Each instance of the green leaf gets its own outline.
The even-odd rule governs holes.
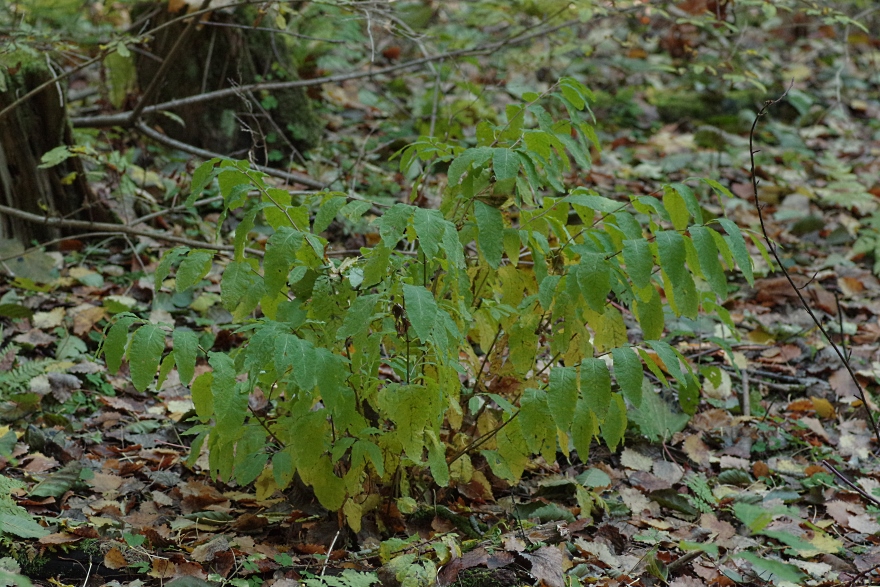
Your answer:
[[[236,373],[234,364],[231,358],[224,353],[210,352],[209,357],[209,363],[213,370],[213,379],[211,386],[216,424],[216,430],[221,437],[236,435],[244,423],[247,412],[247,395],[240,392],[236,380]]]
[[[361,200],[352,200],[340,209],[339,214],[352,223],[356,223],[362,218],[364,214],[372,208],[372,202]]]
[[[550,310],[555,297],[557,288],[563,276],[555,275],[547,275],[541,282],[539,288],[539,302],[542,308],[546,311]]]
[[[612,483],[610,477],[603,470],[595,468],[589,468],[584,471],[575,477],[576,481],[585,487],[596,488],[600,488],[609,487]]]
[[[735,198],[731,191],[716,180],[709,178],[701,178],[701,180],[707,184],[715,190],[718,194],[726,197],[730,199],[735,199]]]
[[[653,260],[650,246],[646,239],[624,239],[622,252],[623,258],[626,265],[626,273],[632,281],[635,286],[639,288],[644,288],[651,284],[651,275],[653,267]]]
[[[682,370],[679,357],[669,344],[663,341],[655,340],[651,340],[646,342],[657,354],[665,366],[668,373],[678,381],[683,383],[685,378]]]
[[[600,358],[586,358],[581,365],[581,394],[587,402],[590,409],[600,421],[605,419],[611,400],[611,379],[607,364]]]
[[[367,262],[363,269],[363,280],[361,284],[361,288],[369,288],[377,284],[390,275],[389,268],[389,263],[391,255],[391,250],[385,246],[383,242],[373,247],[366,255]]]
[[[474,200],[474,213],[478,230],[477,243],[489,266],[496,270],[499,266],[503,255],[504,226],[501,212],[496,208],[488,205],[478,200]]]
[[[227,310],[231,310],[235,308],[253,286],[256,278],[254,269],[248,261],[233,261],[224,269],[221,281],[221,303]]]
[[[614,393],[612,397],[609,409],[605,419],[601,426],[602,437],[611,451],[614,451],[623,438],[627,425],[627,413],[626,406],[622,397],[620,394]]]
[[[163,358],[160,365],[158,375],[156,382],[156,389],[159,390],[161,389],[165,380],[175,365],[175,353],[173,350]]]
[[[322,506],[328,510],[333,511],[339,510],[344,503],[346,494],[344,481],[335,475],[332,464],[327,456],[323,456],[313,466],[311,473],[308,477],[316,497]]]
[[[182,385],[188,385],[194,376],[194,371],[198,346],[198,337],[192,330],[180,328],[176,328],[172,333],[172,337],[175,360]]]
[[[407,225],[415,210],[415,207],[399,203],[396,203],[384,213],[378,222],[380,233],[384,246],[392,250],[402,238]]]
[[[682,235],[674,231],[660,231],[655,235],[657,244],[661,267],[668,277],[672,287],[672,292],[667,292],[670,303],[678,313],[690,318],[695,318],[698,310],[698,298],[693,280],[690,273],[685,269],[686,249]]]
[[[432,258],[436,256],[439,249],[439,245],[446,229],[446,221],[438,210],[420,208],[416,208],[414,215],[414,228],[419,239],[419,243],[427,258]]]
[[[170,272],[170,269],[179,258],[184,255],[190,250],[189,247],[181,246],[167,251],[162,257],[158,265],[154,274],[154,282],[157,292],[162,286],[162,282],[166,279]]]
[[[606,299],[611,289],[609,264],[602,253],[582,253],[580,262],[576,270],[577,281],[581,292],[591,308],[600,314],[604,312]]]
[[[459,184],[462,175],[470,169],[472,165],[478,167],[486,163],[493,155],[495,149],[488,147],[479,147],[466,150],[450,164],[447,172],[448,184],[454,186]]]
[[[642,396],[642,387],[644,379],[643,365],[639,357],[632,348],[628,346],[612,349],[612,354],[615,378],[624,396],[633,406],[637,407],[641,404]]]
[[[682,413],[675,413],[659,394],[657,393],[646,382],[646,387],[643,391],[643,399],[640,406],[629,411],[628,416],[629,420],[637,425],[642,434],[653,442],[660,440],[668,440],[676,433],[684,429],[689,419],[689,415]]]
[[[512,150],[505,148],[495,148],[493,154],[493,170],[495,175],[496,181],[502,181],[512,179],[518,175],[520,166],[520,160],[518,155]]]
[[[799,570],[796,566],[786,563],[758,556],[750,552],[740,552],[734,556],[743,559],[751,563],[762,581],[767,582],[776,579],[796,585],[804,585],[807,576]]]
[[[193,173],[190,192],[185,203],[186,206],[191,206],[196,199],[216,175],[215,167],[221,160],[218,158],[212,158],[199,166]]]
[[[663,305],[659,295],[655,289],[651,288],[651,296],[647,302],[639,300],[634,300],[634,310],[642,330],[643,338],[647,340],[659,339],[663,335],[664,325],[664,318]]]
[[[587,399],[579,399],[575,407],[575,415],[571,430],[571,437],[574,445],[582,462],[587,462],[589,455],[590,444],[595,436],[599,433],[598,424],[595,413],[590,409]]]
[[[302,246],[304,238],[302,233],[287,226],[282,226],[268,239],[266,247],[266,253],[263,260],[264,280],[267,295],[274,296],[278,294],[287,282],[290,267],[296,260],[297,253]]]
[[[531,455],[525,443],[518,417],[511,417],[505,426],[500,429],[497,435],[497,454],[500,458],[500,462],[493,463],[490,459],[490,466],[494,465],[493,472],[511,483],[516,483],[520,478],[524,470],[531,462]]]
[[[727,281],[719,257],[719,253],[712,235],[712,230],[703,226],[691,226],[690,231],[691,237],[698,256],[700,267],[711,288],[722,301],[726,299],[728,293],[727,288]]]
[[[293,369],[293,376],[296,384],[305,390],[311,390],[317,385],[316,360],[316,354],[315,349],[311,342],[303,340],[292,334],[284,334],[276,338],[275,347],[275,367],[279,375],[283,374],[289,369]]]
[[[320,205],[314,221],[312,229],[314,233],[320,233],[327,229],[335,218],[337,214],[346,204],[347,198],[340,196],[334,196],[324,201]]]
[[[403,284],[404,297],[407,316],[418,338],[423,342],[428,342],[438,312],[438,308],[435,300],[430,291],[423,287],[407,284]]]
[[[670,186],[683,198],[688,211],[693,218],[695,223],[699,224],[703,224],[703,219],[702,210],[698,201],[692,189],[684,183],[674,183]]]
[[[199,283],[207,274],[211,269],[214,253],[209,251],[198,249],[190,252],[183,260],[178,268],[176,278],[176,291],[179,292],[185,291]]]
[[[574,419],[575,407],[578,399],[577,370],[573,367],[553,367],[550,372],[547,393],[547,402],[556,425],[561,431],[568,431]]]
[[[51,474],[35,486],[30,493],[30,497],[60,497],[65,493],[72,488],[75,483],[79,480],[83,467],[81,462],[75,460],[68,463],[61,469]]]
[[[690,215],[688,211],[684,200],[678,192],[670,186],[666,185],[664,189],[663,204],[669,215],[674,227],[677,231],[682,231],[686,229],[689,223]]]
[[[345,315],[342,326],[337,331],[336,336],[336,340],[343,340],[349,337],[353,337],[369,328],[374,309],[380,297],[380,294],[361,295],[355,299]]]
[[[446,459],[446,444],[438,438],[436,433],[432,429],[427,429],[424,436],[428,455],[428,462],[433,480],[441,487],[448,487],[450,479],[449,468]]]
[[[145,324],[135,331],[128,353],[132,383],[137,390],[142,392],[152,383],[165,348],[165,331],[152,324]]]
[[[213,373],[209,371],[201,374],[193,381],[191,388],[191,395],[195,411],[201,422],[206,423],[214,416],[214,409],[213,396],[211,390],[213,382]]]
[[[353,464],[368,460],[372,463],[379,477],[383,477],[385,472],[384,467],[384,461],[381,449],[374,442],[363,440],[357,440],[352,447],[352,455],[351,459]]]
[[[732,221],[726,218],[718,218],[717,220],[725,230],[726,234],[724,239],[728,244],[732,254],[743,275],[749,284],[753,285],[754,281],[751,258],[747,250],[745,242],[739,227]]]
[[[581,206],[604,214],[613,213],[620,210],[625,205],[620,202],[611,199],[597,194],[592,191],[585,188],[579,187],[572,191],[572,193],[561,200],[564,202],[568,202],[574,205]]]
[[[131,324],[138,320],[134,315],[121,313],[109,331],[101,347],[103,352],[108,370],[114,374],[119,370],[128,338],[128,332]]]
[[[50,168],[59,164],[73,156],[73,155],[68,146],[62,145],[45,152],[42,156],[40,165],[38,165],[38,169],[43,169]]]
[[[556,429],[547,400],[546,395],[543,391],[536,389],[526,389],[521,400],[521,409],[519,413],[519,417],[522,433],[529,451],[534,454],[541,454],[547,462],[552,462],[555,455],[556,445]]]
[[[49,530],[43,527],[27,514],[26,510],[22,508],[17,508],[22,510],[22,515],[18,515],[7,511],[0,512],[0,536],[6,536],[10,535],[25,539],[32,538],[41,538],[49,534]]]

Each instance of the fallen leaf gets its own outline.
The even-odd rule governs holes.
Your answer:
[[[630,448],[625,448],[621,454],[620,461],[623,466],[630,469],[647,472],[651,471],[654,463],[652,459]]]
[[[880,532],[880,524],[876,521],[875,516],[864,513],[854,516],[850,516],[848,522],[849,527],[854,530],[866,534],[875,534]]]
[[[104,554],[104,564],[107,568],[115,570],[127,567],[129,563],[119,549],[115,547],[113,547]]]
[[[540,584],[546,587],[565,587],[564,573],[568,559],[567,555],[563,550],[563,545],[551,545],[542,547],[530,553],[525,553],[521,556],[531,561],[532,565],[531,570],[531,574],[538,580]]]
[[[683,440],[682,449],[690,460],[705,468],[709,466],[710,460],[709,447],[703,442],[701,434],[691,434]]]
[[[811,396],[810,399],[817,414],[821,418],[826,419],[835,418],[836,414],[835,409],[829,401],[823,398],[815,397]]]

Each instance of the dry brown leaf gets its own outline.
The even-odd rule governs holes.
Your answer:
[[[765,462],[761,461],[756,461],[752,466],[752,471],[753,475],[757,478],[766,477],[770,475],[770,470],[768,466]]]
[[[129,563],[128,562],[121,551],[118,548],[114,547],[105,553],[104,558],[104,565],[110,569],[118,569],[127,567]]]
[[[803,417],[799,420],[808,427],[809,430],[827,442],[830,442],[830,437],[819,420],[811,417]]]
[[[152,577],[160,579],[171,579],[175,574],[176,566],[168,559],[155,557],[153,560],[151,569],[147,574]]]
[[[734,546],[730,541],[736,534],[736,530],[733,525],[728,522],[719,520],[714,514],[703,513],[700,518],[700,527],[711,531],[715,536],[715,542],[720,546],[727,548]]]
[[[829,377],[828,382],[837,395],[837,399],[848,397],[858,397],[859,394],[858,387],[852,379],[846,368],[840,368]]]
[[[230,550],[230,545],[225,536],[219,536],[214,538],[206,543],[196,546],[191,553],[191,558],[196,561],[202,563],[208,562],[214,559],[218,553]]]
[[[834,500],[826,503],[826,513],[833,518],[836,523],[844,527],[848,527],[849,519],[852,515],[857,515],[865,512],[864,507],[857,503],[852,503],[839,500]]]
[[[691,421],[691,425],[696,429],[703,432],[712,432],[730,427],[733,421],[733,419],[729,412],[725,410],[712,408],[703,412],[698,412]]]
[[[82,336],[86,334],[99,322],[107,317],[107,312],[105,308],[99,306],[85,305],[70,310],[73,317],[73,332],[78,336]]]
[[[530,553],[523,554],[523,556],[532,562],[531,574],[538,580],[540,584],[546,587],[565,587],[565,582],[563,573],[566,569],[566,563],[570,564],[568,560],[567,554],[563,549],[562,545],[542,547]]]
[[[682,448],[689,459],[704,468],[709,466],[710,462],[709,447],[703,442],[701,434],[692,434],[686,438],[682,444]]]
[[[671,485],[678,483],[684,475],[684,469],[676,463],[667,461],[658,461],[654,463],[653,469],[654,475]]]
[[[865,286],[861,280],[853,277],[838,277],[838,284],[845,298],[850,298],[857,294],[861,293],[865,291]]]
[[[102,494],[115,493],[124,482],[123,478],[116,475],[103,473],[94,473],[93,478],[86,482],[97,491]]]
[[[720,466],[722,470],[727,469],[740,469],[748,472],[751,468],[751,463],[746,459],[724,455],[720,459]]]
[[[865,513],[849,517],[849,527],[854,530],[862,533],[872,535],[880,532],[880,524],[877,523],[875,516]]]
[[[82,539],[82,536],[77,536],[63,532],[59,533],[55,533],[44,536],[39,539],[39,543],[45,545],[57,545],[74,543]]]

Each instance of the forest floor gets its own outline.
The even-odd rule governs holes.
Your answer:
[[[795,79],[788,103],[761,119],[757,133],[759,198],[767,230],[811,310],[847,358],[855,377],[868,394],[867,407],[850,373],[785,278],[753,248],[756,278],[753,288],[740,279],[726,306],[738,327],[727,352],[706,339],[721,334],[713,320],[668,319],[669,338],[696,366],[712,364],[724,368],[718,385],[706,382],[697,414],[689,419],[659,398],[631,417],[635,425],[624,447],[613,454],[597,445],[584,462],[538,462],[519,487],[460,485],[404,516],[390,497],[358,535],[340,529],[339,519],[321,511],[305,492],[261,495],[259,488],[230,486],[209,478],[203,456],[187,467],[191,398],[172,372],[160,390],[137,393],[124,371],[111,376],[95,352],[111,315],[124,309],[172,322],[183,314],[210,332],[215,350],[242,343],[223,324],[217,301],[219,274],[214,271],[200,290],[157,308],[149,274],[163,248],[143,240],[136,255],[123,243],[78,245],[72,250],[6,259],[17,279],[0,281],[0,449],[2,542],[15,553],[24,575],[42,585],[176,585],[293,586],[303,582],[352,587],[378,580],[392,587],[400,581],[386,563],[392,553],[415,553],[422,569],[439,568],[438,582],[471,586],[539,584],[560,587],[570,584],[693,587],[704,585],[860,585],[880,581],[880,461],[867,408],[878,415],[872,396],[880,389],[880,153],[880,39],[852,30],[817,25],[784,32],[791,39],[764,55],[781,79]],[[593,65],[599,99],[594,108],[605,149],[576,180],[604,195],[653,193],[662,183],[696,177],[716,178],[736,196],[729,202],[706,201],[707,210],[723,213],[761,240],[750,174],[748,130],[760,102],[741,105],[730,95],[700,98],[722,106],[725,128],[702,118],[704,111],[672,110],[676,88],[660,73],[629,74],[598,54]],[[352,103],[330,105],[362,115],[371,108]],[[339,248],[358,246],[357,235],[339,236]],[[578,76],[556,56],[554,73]],[[209,215],[186,229],[210,230]],[[403,585],[419,586],[428,579],[410,574]],[[171,164],[146,170],[170,178]],[[783,89],[761,93],[764,99],[777,99]],[[637,46],[626,59],[645,59]],[[165,161],[183,161],[183,155],[167,155]],[[407,198],[406,185],[392,198]]]

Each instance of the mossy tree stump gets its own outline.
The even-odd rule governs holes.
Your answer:
[[[304,88],[290,88],[263,93],[257,92],[175,107],[173,113],[180,121],[155,113],[147,117],[150,124],[161,127],[167,135],[177,140],[218,153],[245,158],[250,150],[259,162],[286,163],[294,152],[307,150],[317,144],[323,126],[314,113]],[[255,8],[244,6],[231,11],[223,10],[213,12],[181,41],[183,45],[170,57],[175,63],[166,73],[156,94],[148,98],[148,105],[263,81],[286,81],[298,79],[288,45],[289,39],[267,29],[265,22],[259,27],[253,26],[260,21]],[[185,19],[161,29],[153,37],[146,52],[139,52],[135,60],[139,86],[147,89],[187,26]],[[181,15],[168,12],[165,2],[140,5],[135,14],[151,15],[148,28],[155,28]]]
[[[65,104],[66,87],[61,83],[55,83],[19,104],[0,119],[0,201],[4,205],[37,215],[87,219],[84,205],[92,199],[80,159],[73,157],[49,168],[39,168],[42,156],[56,147],[74,145],[67,119]],[[19,51],[4,55],[0,63],[0,74],[5,84],[5,91],[0,92],[0,110],[12,105],[17,99],[54,77],[43,56]],[[61,236],[58,228],[25,221],[0,214],[0,238],[17,240],[26,245],[36,242],[43,242]]]

